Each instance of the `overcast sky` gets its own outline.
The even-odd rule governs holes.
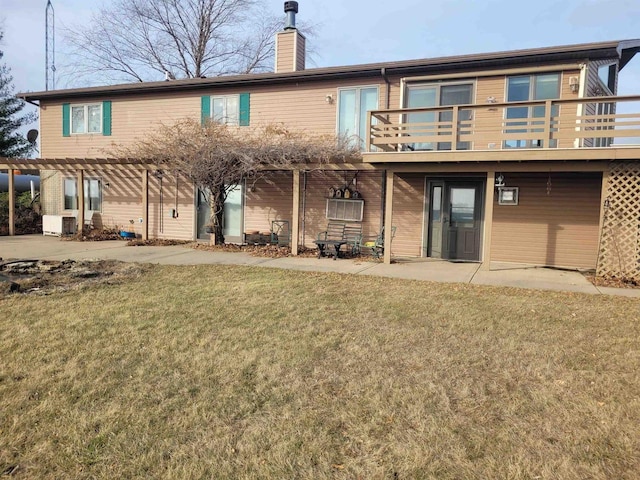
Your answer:
[[[507,50],[599,41],[640,38],[640,0],[439,0],[399,0],[388,2],[369,0],[299,0],[300,10],[298,21],[308,21],[318,26],[313,47],[316,53],[314,63],[318,67]],[[0,0],[0,17],[6,36],[0,48],[5,52],[4,60],[12,70],[16,91],[44,91],[45,0]],[[65,51],[63,28],[87,22],[104,0],[52,0],[56,14],[57,64],[63,64]],[[622,71],[619,94],[640,94],[640,54]],[[268,8],[277,14],[283,13],[283,0],[266,0]],[[65,87],[63,78],[57,87]]]

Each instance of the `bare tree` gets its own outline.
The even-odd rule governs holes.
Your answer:
[[[282,26],[281,18],[267,14],[262,0],[115,0],[95,13],[88,25],[75,26],[67,31],[66,39],[71,47],[74,77],[94,77],[100,75],[99,81],[139,81],[162,80],[167,75],[171,78],[190,78],[259,72],[271,69],[274,52],[274,35]]]
[[[248,130],[208,121],[204,126],[191,118],[171,125],[163,125],[155,132],[129,146],[117,146],[109,153],[118,157],[149,159],[155,163],[158,169],[170,171],[174,174],[184,176],[207,195],[211,210],[211,223],[216,244],[224,244],[223,219],[224,204],[228,194],[235,186],[245,181],[254,182],[275,170],[287,170],[297,165],[301,168],[312,169],[324,163],[349,161],[360,157],[359,147],[348,138],[331,135],[314,135],[299,131],[291,132],[281,125],[269,125]]]

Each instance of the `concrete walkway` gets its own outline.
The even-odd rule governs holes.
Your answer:
[[[0,237],[0,258],[9,259],[85,260],[92,259],[109,259],[125,261],[175,265],[219,264],[236,265],[246,265],[318,272],[331,272],[361,275],[373,275],[414,280],[491,285],[597,294],[611,294],[640,298],[640,289],[622,289],[593,286],[580,272],[542,268],[535,268],[519,265],[492,263],[490,271],[480,270],[479,263],[457,263],[426,259],[396,259],[396,263],[389,265],[373,261],[344,259],[336,260],[298,257],[272,258],[255,257],[245,253],[215,252],[195,250],[187,246],[143,247],[129,247],[122,241],[85,242],[65,241],[58,238],[39,235]]]

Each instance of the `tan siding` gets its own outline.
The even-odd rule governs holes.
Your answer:
[[[325,230],[328,221],[326,217],[326,198],[331,187],[337,188],[345,186],[345,174],[341,172],[316,172],[308,172],[306,191],[302,190],[301,195],[305,195],[305,210],[303,214],[305,229],[305,233],[302,244],[311,248],[316,247],[313,243],[319,232]],[[382,177],[381,173],[360,172],[357,177],[357,188],[365,202],[363,214],[363,235],[367,237],[374,236],[380,230],[381,218],[381,191]],[[354,172],[346,172],[346,182],[352,181]]]
[[[294,49],[294,40],[296,32],[294,31],[285,31],[277,33],[277,41],[276,45],[277,51],[276,64],[275,69],[276,73],[289,72],[294,71],[294,60],[295,56]]]
[[[492,261],[499,261],[558,266],[595,268],[598,243],[601,178],[600,174],[551,174],[551,191],[547,196],[547,183],[549,178],[547,174],[519,174],[511,173],[505,174],[507,185],[520,187],[518,206],[502,206],[495,203],[494,210],[492,240]]]
[[[102,211],[94,213],[93,222],[96,227],[127,229],[132,229],[139,236],[142,232],[142,225],[138,220],[143,217],[141,173],[134,171],[119,172],[114,170],[104,171],[85,170],[85,178],[99,178],[102,182]],[[182,179],[178,182],[178,218],[169,218],[169,210],[176,207],[176,186],[175,177],[168,175],[162,181],[162,202],[160,198],[160,180],[152,176],[149,177],[149,234],[151,238],[164,238],[188,240],[193,239],[195,215],[193,188],[191,184]],[[58,181],[61,191],[64,178],[76,178],[76,171],[66,171],[59,174]],[[59,213],[72,213],[64,210],[63,198],[60,194]]]
[[[129,144],[138,139],[143,138],[146,133],[153,131],[162,123],[169,124],[185,117],[200,118],[200,95],[191,95],[166,95],[140,96],[136,98],[114,98],[112,102],[112,136],[105,136],[98,134],[74,135],[67,137],[62,136],[62,102],[47,103],[46,108],[41,109],[40,116],[42,136],[42,157],[49,158],[55,157],[98,158],[109,157],[114,144]],[[100,102],[104,99],[88,99],[85,103]]]
[[[396,235],[393,241],[392,250],[392,255],[417,257],[422,256],[422,241],[424,214],[424,198],[425,174],[397,174],[394,181],[393,206],[393,225],[397,227]]]
[[[272,220],[288,220],[291,227],[293,206],[292,183],[292,172],[275,172],[264,178],[260,179],[253,184],[249,180],[246,190],[244,218],[245,233],[254,231],[269,232]]]
[[[188,240],[194,239],[195,209],[194,187],[183,178],[179,178],[176,189],[176,177],[167,174],[162,181],[162,198],[160,194],[160,180],[150,175],[149,180],[149,235],[153,238],[164,238]],[[178,218],[169,217],[169,210],[176,207],[176,195],[178,200],[177,204]],[[139,191],[140,180],[133,183]],[[141,199],[141,193],[138,193],[138,203]],[[140,202],[136,210],[141,211]]]
[[[504,115],[504,110],[501,108],[494,108],[488,107],[485,109],[479,109],[474,112],[474,116],[476,127],[476,132],[480,132],[480,140],[476,141],[472,148],[481,149],[491,148],[492,149],[500,149],[502,145],[500,139],[500,128]],[[483,77],[478,79],[476,83],[476,103],[486,103],[488,98],[493,97],[497,103],[506,101],[505,93],[506,89],[506,77],[503,75],[494,77]]]

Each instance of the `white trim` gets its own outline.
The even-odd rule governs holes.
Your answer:
[[[336,135],[340,135],[340,91],[355,90],[359,92],[363,89],[375,88],[377,100],[375,110],[379,110],[380,100],[380,84],[372,84],[368,85],[359,85],[348,87],[337,87],[336,110],[336,118],[335,129]],[[358,131],[357,137],[359,137],[360,124],[359,123],[360,99],[360,95],[357,95],[356,100],[356,108],[354,113],[356,116],[356,123]],[[367,135],[369,132],[365,132]],[[361,139],[363,142],[365,139]]]
[[[79,191],[77,182],[78,178],[74,176],[66,176],[62,176],[62,211],[67,212],[79,210],[78,199],[78,195]],[[65,188],[66,180],[73,180],[76,188],[76,203],[78,208],[66,208],[65,202],[66,192]],[[103,213],[104,195],[104,182],[102,176],[85,176],[83,179],[84,182],[90,182],[91,180],[95,180],[99,182],[100,210],[92,210],[84,209],[87,211],[95,212],[100,214]],[[85,203],[87,203],[89,196],[85,194],[84,199]]]
[[[214,114],[214,99],[220,99],[224,100],[224,114],[221,123],[232,126],[240,126],[240,94],[229,94],[227,95],[210,95],[210,118],[216,121]],[[228,122],[229,114],[228,116],[227,101],[230,98],[235,98],[237,103],[236,120],[235,124]]]
[[[279,73],[278,66],[278,61],[279,41],[279,34],[275,34],[275,56],[274,71],[275,73]]]
[[[103,135],[103,102],[90,102],[92,103],[87,103],[69,104],[69,135]],[[99,130],[95,132],[89,132],[89,121],[88,108],[91,106],[98,106],[100,111],[99,118],[100,122],[99,126]],[[73,132],[73,109],[78,107],[82,107],[84,111],[84,132]]]

